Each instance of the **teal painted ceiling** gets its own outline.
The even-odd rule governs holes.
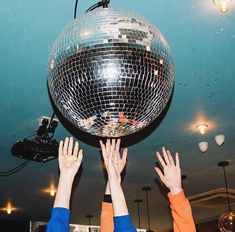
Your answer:
[[[137,226],[136,206],[132,201],[137,198],[145,199],[141,187],[148,185],[152,187],[150,195],[150,209],[152,229],[160,231],[171,228],[171,219],[168,209],[168,203],[161,194],[154,180],[155,151],[163,146],[180,153],[182,172],[188,176],[184,183],[186,195],[190,196],[223,187],[224,183],[222,172],[217,166],[217,162],[225,159],[230,161],[230,165],[227,170],[228,174],[229,188],[235,188],[235,66],[235,0],[230,1],[229,10],[226,14],[221,14],[211,0],[183,0],[179,1],[161,0],[147,0],[143,1],[129,0],[112,0],[109,7],[123,8],[137,12],[155,24],[164,35],[173,52],[176,67],[175,86],[173,97],[169,109],[161,122],[155,130],[147,136],[129,147],[129,154],[127,171],[123,184],[130,212]],[[48,57],[51,47],[59,32],[73,19],[74,1],[63,0],[37,1],[28,0],[16,1],[10,0],[6,1],[0,0],[0,171],[8,170],[20,164],[22,160],[11,155],[10,148],[16,141],[24,138],[34,133],[38,123],[37,119],[43,115],[50,116],[53,111],[49,100],[46,83],[46,70]],[[30,162],[23,170],[9,177],[0,177],[0,207],[4,207],[9,199],[20,210],[8,216],[0,211],[0,218],[9,218],[40,220],[47,220],[53,203],[53,199],[40,191],[48,187],[53,180],[56,184],[58,176],[57,160],[46,163]],[[72,201],[72,215],[71,219],[73,223],[87,223],[86,214],[94,214],[93,224],[99,224],[100,204],[105,187],[105,182],[102,169],[100,153],[98,148],[83,140],[81,144],[85,152],[82,176],[75,190]],[[214,209],[195,208],[193,208],[195,220],[199,222],[217,218],[226,208]],[[78,16],[96,2],[89,0],[79,0],[78,5]],[[55,133],[55,138],[59,140],[71,134],[60,124]],[[225,144],[219,148],[213,140],[216,134],[224,134],[226,138]],[[208,132],[204,135],[199,134],[195,128],[198,123],[208,123]],[[201,141],[209,142],[209,150],[205,153],[201,153],[196,145]],[[147,227],[145,201],[141,206],[142,226]]]

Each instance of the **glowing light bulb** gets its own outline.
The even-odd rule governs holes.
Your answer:
[[[206,128],[209,126],[205,124],[200,124],[196,126],[197,130],[198,128],[201,134],[205,134]]]
[[[52,181],[49,189],[50,196],[54,197],[56,193],[56,189],[55,186],[53,182]]]
[[[12,210],[13,209],[9,208],[7,210],[7,214],[11,214]]]
[[[228,3],[232,0],[214,0],[215,5],[217,5],[220,10],[221,13],[226,13],[228,10],[228,6],[227,8]]]
[[[50,192],[50,194],[53,198],[55,196],[56,190],[55,189],[51,189]]]
[[[9,201],[7,204],[6,210],[7,214],[11,214],[13,209],[12,206],[12,205]]]

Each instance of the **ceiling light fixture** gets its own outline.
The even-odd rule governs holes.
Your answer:
[[[204,141],[203,142],[199,142],[198,145],[199,148],[202,153],[206,152],[208,149],[208,142]]]
[[[14,209],[12,206],[11,202],[8,202],[6,207],[5,210],[7,213],[7,214],[11,214]]]
[[[215,137],[215,141],[218,146],[222,146],[223,145],[225,140],[225,136],[223,135],[218,135],[216,136]]]
[[[214,0],[215,5],[218,6],[219,9],[221,13],[225,13],[228,12],[228,6],[227,6],[231,0]]]
[[[51,186],[50,191],[50,196],[54,197],[56,192],[56,190],[54,186]]]
[[[200,131],[201,134],[205,134],[205,132],[208,127],[208,125],[204,124],[200,124],[195,127]]]

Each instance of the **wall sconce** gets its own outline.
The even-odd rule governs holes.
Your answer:
[[[228,7],[227,6],[231,0],[214,0],[214,4],[219,8],[221,13],[226,13],[228,11]]]
[[[208,125],[204,124],[200,124],[195,127],[200,131],[201,134],[205,134],[205,132],[208,127]]]

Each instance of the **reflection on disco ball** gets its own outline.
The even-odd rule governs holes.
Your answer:
[[[166,105],[172,91],[174,83],[174,65],[170,49],[161,33],[153,25],[137,14],[124,10],[108,8],[100,8],[83,15],[74,20],[64,29],[55,42],[52,48],[49,59],[48,68],[48,86],[52,99],[62,115],[78,128],[91,134],[104,137],[119,137],[133,133],[140,130],[149,124],[159,115]]]
[[[235,232],[235,211],[227,211],[221,215],[218,221],[218,226],[221,232]]]

